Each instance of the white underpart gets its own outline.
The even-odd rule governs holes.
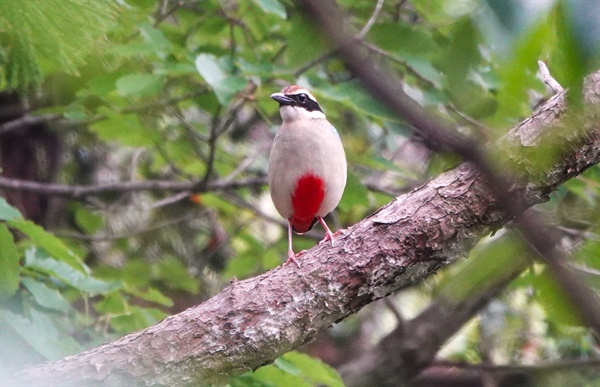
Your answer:
[[[323,201],[316,215],[323,217],[333,210],[339,202],[343,193],[346,182],[347,172],[346,161],[343,147],[339,136],[322,112],[318,111],[309,112],[302,108],[285,105],[280,108],[283,123],[276,134],[270,154],[268,176],[270,192],[277,211],[287,220],[293,215],[292,197],[300,177],[311,174],[321,177],[325,183],[325,193]]]

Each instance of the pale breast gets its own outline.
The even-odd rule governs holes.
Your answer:
[[[309,174],[320,175],[325,182],[325,193],[323,201],[316,216],[324,216],[336,207],[343,193],[346,181],[346,163],[344,151],[340,138],[328,121],[324,119],[313,119],[300,122],[284,123],[279,129],[273,143],[269,160],[268,178],[271,196],[278,212],[286,219],[293,215],[291,198],[300,177]]]

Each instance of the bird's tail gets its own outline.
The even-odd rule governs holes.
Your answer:
[[[303,219],[299,219],[292,217],[290,221],[291,221],[293,231],[297,233],[298,234],[302,234],[307,232],[312,229],[316,222],[317,222],[318,218],[315,217],[309,220]]]

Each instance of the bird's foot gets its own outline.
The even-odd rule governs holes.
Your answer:
[[[328,240],[331,241],[331,246],[334,246],[334,237],[340,234],[341,232],[341,230],[336,231],[335,233],[331,233],[327,228],[326,233],[326,234],[323,240],[320,241],[319,244],[320,245],[328,241]]]
[[[299,269],[300,267],[300,265],[299,262],[295,259],[306,253],[306,250],[303,250],[297,253],[295,253],[291,250],[289,250],[288,253],[288,258],[284,264],[284,266],[291,262],[295,263],[296,264]]]

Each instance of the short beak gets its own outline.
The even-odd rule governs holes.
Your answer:
[[[278,93],[273,93],[270,97],[274,100],[280,104],[280,106],[288,105],[292,105],[294,102],[294,100],[288,97],[284,94],[280,92]]]

